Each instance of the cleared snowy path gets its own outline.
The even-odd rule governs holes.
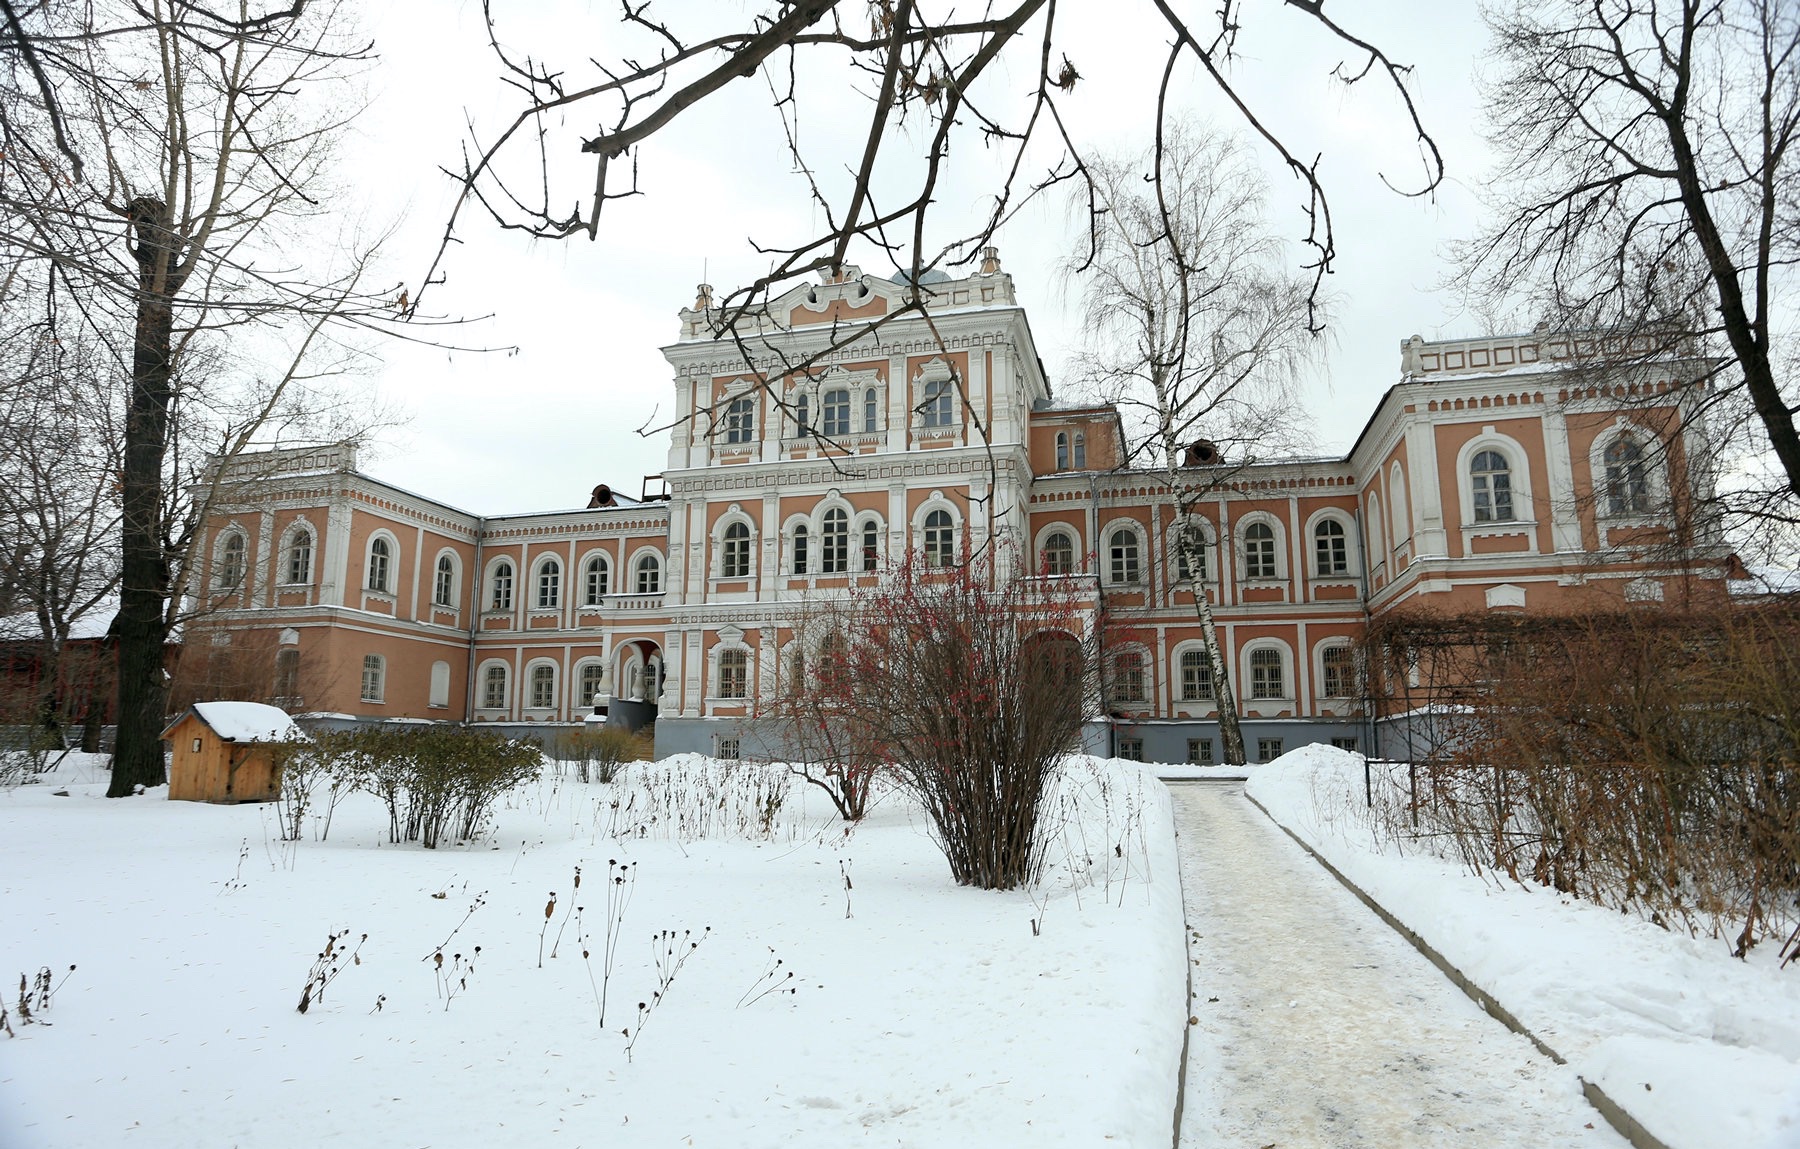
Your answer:
[[[1193,969],[1192,1031],[1180,1143],[1183,1149],[1218,1146],[1234,1149],[1421,1149],[1573,1146],[1622,1149],[1627,1145],[1582,1098],[1574,1076],[1488,1016],[1248,802],[1241,784],[1172,784]]]

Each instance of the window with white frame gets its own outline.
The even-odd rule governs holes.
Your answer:
[[[1086,470],[1085,443],[1085,433],[1077,430],[1073,435],[1072,456],[1072,465],[1075,470]]]
[[[841,508],[832,508],[825,513],[822,521],[820,555],[820,571],[824,574],[845,573],[848,569],[849,537],[849,523],[847,513]]]
[[[955,541],[954,522],[949,512],[939,509],[927,513],[923,525],[924,560],[927,567],[951,567],[955,561]]]
[[[1342,523],[1335,519],[1327,518],[1319,521],[1314,527],[1315,567],[1318,577],[1328,577],[1347,574],[1349,569],[1347,534]]]
[[[655,553],[647,553],[638,560],[635,575],[635,592],[639,594],[659,593],[661,589],[660,559]]]
[[[513,566],[509,560],[502,560],[494,566],[491,581],[490,610],[512,610],[514,573]]]
[[[381,593],[391,593],[391,572],[393,557],[392,546],[386,538],[376,536],[369,545],[366,587],[370,590]]]
[[[609,563],[604,555],[595,555],[588,559],[584,568],[584,605],[593,606],[601,605],[605,595],[609,593]]]
[[[538,566],[536,585],[536,608],[542,610],[558,609],[560,605],[561,570],[560,562],[555,559],[547,559]]]
[[[803,391],[795,396],[792,404],[797,434],[804,435],[808,433],[811,427],[809,395]]]
[[[1278,577],[1278,564],[1276,538],[1273,528],[1267,523],[1258,521],[1250,524],[1244,529],[1243,537],[1244,570],[1246,579],[1270,579]]]
[[[1214,763],[1214,748],[1213,741],[1209,738],[1187,739],[1187,761],[1191,764],[1208,765]]]
[[[1514,520],[1513,489],[1511,468],[1506,456],[1496,450],[1489,449],[1477,452],[1470,461],[1469,474],[1474,522],[1507,522]]]
[[[291,536],[287,550],[284,568],[284,582],[288,585],[306,585],[311,583],[313,545],[313,536],[311,530],[302,528]]]
[[[1205,538],[1196,524],[1190,543],[1194,561],[1191,567],[1186,547],[1182,547],[1182,537],[1179,529],[1172,534],[1170,540],[1170,549],[1175,560],[1176,580],[1182,582],[1205,581],[1208,576]],[[1195,579],[1194,568],[1198,569],[1198,580]]]
[[[1109,582],[1116,584],[1137,584],[1141,575],[1139,541],[1136,532],[1128,528],[1118,528],[1111,533],[1108,540],[1108,564]]]
[[[1214,698],[1212,669],[1209,656],[1204,649],[1190,649],[1182,652],[1180,659],[1181,701],[1205,701]]]
[[[1058,431],[1055,438],[1055,470],[1060,471],[1069,470],[1069,433]]]
[[[555,667],[549,664],[539,664],[532,667],[530,673],[530,706],[534,709],[551,709],[555,707],[556,698]]]
[[[504,710],[507,705],[508,669],[502,664],[494,663],[489,665],[483,670],[481,708],[491,710]]]
[[[1403,545],[1412,535],[1411,521],[1408,510],[1405,476],[1397,460],[1390,469],[1388,509],[1396,547]]]
[[[433,601],[435,605],[443,607],[452,607],[454,603],[455,563],[449,554],[443,554],[438,557],[435,570]]]
[[[732,399],[727,405],[725,416],[725,442],[729,444],[747,444],[755,441],[755,397],[746,395]]]
[[[722,536],[720,567],[720,577],[724,579],[744,579],[749,577],[751,562],[750,529],[748,524],[742,521],[735,521],[726,526]]]
[[[1355,668],[1355,653],[1349,645],[1336,645],[1325,648],[1321,654],[1322,681],[1321,692],[1323,697],[1338,698],[1352,697],[1356,679]]]
[[[861,546],[862,555],[861,568],[864,573],[871,573],[877,570],[879,543],[879,524],[873,520],[866,520],[862,527]]]
[[[245,571],[247,542],[244,534],[234,530],[225,534],[220,545],[219,557],[216,569],[216,583],[219,590],[226,591],[236,590],[243,584]]]
[[[1611,516],[1643,515],[1651,510],[1651,501],[1643,447],[1636,437],[1626,434],[1613,440],[1603,451],[1603,483],[1605,512]]]
[[[1117,757],[1123,760],[1140,762],[1144,760],[1144,751],[1142,738],[1135,736],[1120,736],[1117,741]]]
[[[601,690],[604,676],[604,665],[598,662],[585,662],[579,667],[577,679],[577,704],[579,709],[587,710],[593,707]]]
[[[1250,654],[1250,697],[1257,700],[1286,698],[1285,660],[1282,651],[1277,647],[1265,646],[1254,649]]]
[[[361,702],[380,703],[384,701],[385,678],[385,659],[379,654],[367,654],[363,661],[361,681]]]
[[[804,575],[809,573],[810,555],[810,540],[808,528],[803,524],[794,526],[792,534],[792,557],[791,570],[794,575]]]
[[[1118,703],[1143,703],[1147,697],[1145,666],[1145,656],[1141,651],[1130,650],[1117,653],[1113,660],[1112,699]]]
[[[922,426],[929,429],[953,426],[953,385],[951,380],[933,380],[923,383],[919,408]]]
[[[851,430],[851,404],[850,391],[844,387],[825,391],[821,398],[821,413],[822,431],[825,436],[837,438],[849,435]]]
[[[1284,753],[1284,740],[1279,738],[1259,738],[1258,743],[1258,763],[1265,763],[1273,762]]]
[[[1073,539],[1067,531],[1057,530],[1045,536],[1042,554],[1043,571],[1050,576],[1065,576],[1075,573],[1075,553]]]
[[[870,388],[865,390],[863,398],[864,417],[863,422],[863,432],[871,435],[877,431],[878,423],[878,399],[876,389]]]
[[[721,651],[718,658],[718,697],[722,699],[745,699],[748,694],[748,651],[734,648]]]

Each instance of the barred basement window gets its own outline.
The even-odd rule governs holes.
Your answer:
[[[1330,744],[1335,748],[1354,753],[1359,752],[1359,739],[1355,737],[1333,737]]]
[[[1214,760],[1214,745],[1211,739],[1187,739],[1187,762],[1191,764],[1212,764]]]
[[[741,740],[737,738],[719,738],[718,742],[717,759],[731,761],[741,760]]]
[[[1137,737],[1120,737],[1117,741],[1117,751],[1116,756],[1121,759],[1140,762],[1144,760],[1142,739]]]
[[[1274,738],[1258,739],[1258,761],[1263,763],[1272,762],[1283,754],[1283,739]]]

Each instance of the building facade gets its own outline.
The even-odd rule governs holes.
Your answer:
[[[551,732],[602,705],[632,725],[654,716],[659,752],[749,750],[759,700],[774,691],[810,605],[876,583],[899,557],[946,563],[992,543],[1035,564],[1033,576],[1069,580],[1107,635],[1107,698],[1091,703],[1090,749],[1163,761],[1210,760],[1220,748],[1193,596],[1199,588],[1212,602],[1253,759],[1318,740],[1371,749],[1374,729],[1356,666],[1367,619],[1390,610],[1574,611],[1723,591],[1724,546],[1682,512],[1705,470],[1690,362],[1595,371],[1596,348],[1555,334],[1403,344],[1401,369],[1347,455],[1235,466],[1196,456],[1219,477],[1198,508],[1208,543],[1201,572],[1177,571],[1173,506],[1156,474],[1129,468],[1116,409],[1057,405],[1010,278],[992,259],[983,273],[925,284],[931,319],[896,313],[915,289],[852,269],[782,295],[724,339],[705,288],[667,348],[678,421],[657,496],[635,501],[598,491],[589,509],[479,517],[364,475],[342,449],[241,455],[221,468],[191,591],[200,608],[188,649],[266,667],[266,681],[237,688],[291,710],[360,719],[441,719]]]

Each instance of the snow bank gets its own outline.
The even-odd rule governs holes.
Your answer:
[[[488,841],[433,851],[386,844],[386,811],[361,793],[337,806],[327,841],[280,842],[268,807],[104,800],[102,779],[57,798],[41,786],[0,793],[0,974],[77,965],[44,1018],[0,1043],[0,1142],[11,1149],[127,1144],[141,1147],[473,1144],[829,1148],[853,1145],[1164,1148],[1169,1142],[1185,1011],[1181,899],[1167,790],[1143,771],[1078,760],[1061,781],[1049,816],[1050,856],[1042,888],[1001,894],[955,887],[917,809],[891,793],[849,831],[810,786],[793,785],[770,834],[745,838],[727,817],[657,831],[612,809],[629,787],[548,777],[509,796]],[[346,928],[359,953],[303,1016],[294,1006],[327,933]],[[656,934],[703,936],[674,983],[658,991]],[[610,981],[603,970],[609,895],[628,889]],[[430,957],[442,945],[446,965],[475,965],[451,999]],[[693,770],[732,769],[700,758]],[[608,884],[627,865],[629,887]],[[623,1028],[639,1036],[628,1059]]]
[[[1246,791],[1276,818],[1429,944],[1672,1149],[1793,1149],[1800,1144],[1800,983],[1795,970],[1779,971],[1774,949],[1764,946],[1747,963],[1730,958],[1726,943],[1677,936],[1646,922],[1536,887],[1496,886],[1407,842],[1394,842],[1365,818],[1361,757],[1315,744],[1253,771]]]

